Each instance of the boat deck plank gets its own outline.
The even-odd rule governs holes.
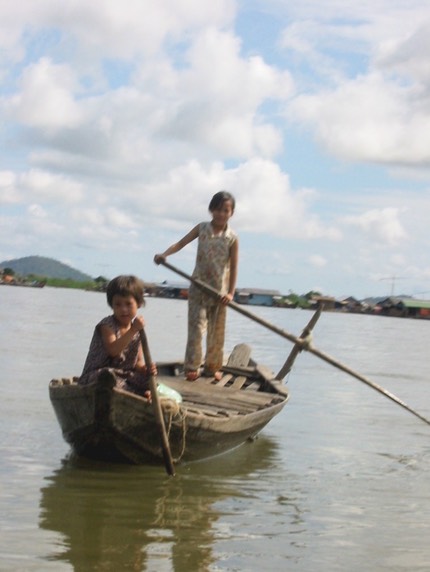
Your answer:
[[[229,387],[221,387],[217,384],[209,386],[204,381],[203,383],[199,380],[192,382],[174,379],[163,379],[162,382],[179,392],[182,396],[184,405],[192,405],[197,408],[208,407],[224,410],[241,414],[253,412],[280,402],[284,398],[278,394],[259,391],[252,391],[240,389],[245,383],[243,376],[239,376],[234,379],[233,384]],[[260,384],[256,382],[256,387],[260,389]]]
[[[229,389],[234,390],[240,390],[243,386],[247,380],[248,379],[244,376],[237,376],[229,387]]]

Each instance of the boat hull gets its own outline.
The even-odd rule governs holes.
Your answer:
[[[183,397],[183,403],[178,403],[170,399],[162,399],[162,409],[171,452],[174,462],[186,462],[206,458],[223,453],[254,437],[283,409],[288,399],[288,393],[283,386],[260,376],[258,381],[254,370],[254,377],[224,373],[224,385],[219,386],[216,380],[200,380],[192,383],[185,381],[177,364],[169,364],[159,367],[162,371],[156,380],[178,391]],[[64,437],[77,454],[96,459],[111,461],[121,461],[136,464],[159,462],[163,459],[160,432],[154,416],[153,406],[147,399],[115,387],[113,378],[109,375],[92,385],[82,386],[77,383],[77,378],[52,380],[49,387],[50,398]]]

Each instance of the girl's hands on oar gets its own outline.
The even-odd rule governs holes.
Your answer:
[[[136,315],[133,319],[131,323],[131,327],[135,333],[141,331],[145,327],[145,323],[144,318],[140,315]]]
[[[152,362],[149,364],[146,363],[141,365],[136,366],[136,369],[140,371],[145,374],[156,376],[158,373],[156,362]],[[140,315],[136,315],[132,322],[131,327],[135,333],[140,332],[144,330],[145,325],[144,318]],[[151,400],[151,395],[147,395],[148,399]]]

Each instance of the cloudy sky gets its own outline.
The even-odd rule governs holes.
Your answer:
[[[0,261],[31,255],[51,256],[95,277],[134,273],[148,281],[177,280],[177,276],[152,262],[153,257],[208,216],[207,206],[212,195],[222,188],[231,191],[238,201],[232,225],[240,237],[239,287],[250,286],[305,293],[314,288],[327,295],[359,297],[407,293],[420,298],[430,298],[430,239],[428,229],[430,199],[430,3],[426,0],[210,0],[22,0],[15,2],[0,0],[0,136]],[[192,270],[196,252],[193,244],[169,260],[187,272]]]

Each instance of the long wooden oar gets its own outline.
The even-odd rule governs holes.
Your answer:
[[[140,332],[140,337],[144,356],[147,369],[149,373],[149,383],[152,399],[152,401],[156,422],[159,428],[161,440],[163,456],[167,473],[172,476],[174,476],[175,472],[168,439],[165,427],[164,419],[160,401],[157,389],[157,384],[154,376],[151,372],[151,367],[152,361],[149,348],[146,334],[143,328]]]
[[[413,409],[392,393],[382,387],[364,376],[346,366],[325,353],[306,343],[306,340],[299,338],[288,332],[276,326],[243,308],[241,305],[231,301],[228,305],[236,311],[292,342],[300,347],[339,369],[347,373],[366,384],[402,407],[426,423],[430,425],[430,420],[425,417]],[[215,289],[198,279],[196,279],[163,260],[159,262],[169,269],[187,279],[206,292],[220,299],[222,295]]]

